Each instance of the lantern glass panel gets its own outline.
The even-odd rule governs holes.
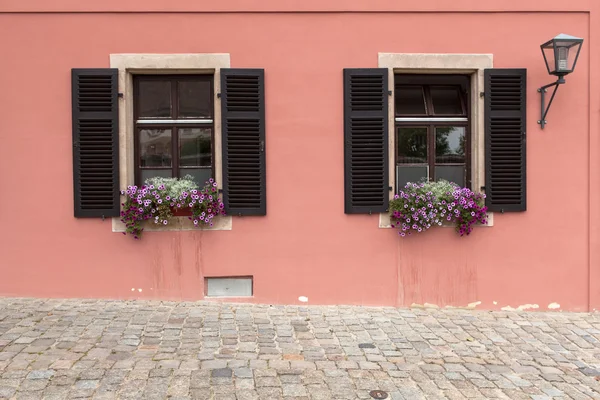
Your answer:
[[[555,57],[555,53],[554,49],[553,42],[549,42],[549,44],[546,44],[542,46],[542,50],[548,71],[548,73],[552,74],[555,73],[556,68]]]
[[[569,73],[573,71],[575,62],[577,58],[581,46],[581,42],[569,41],[564,41],[556,41],[555,48],[555,56],[557,61],[556,68],[557,73]]]

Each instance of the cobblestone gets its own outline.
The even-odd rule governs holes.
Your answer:
[[[252,305],[202,302],[59,300],[1,298],[0,303],[0,399],[191,399],[210,400],[300,399],[317,400],[350,399],[370,399],[369,392],[377,389],[387,391],[390,400],[446,399],[600,399],[600,314],[557,313],[484,312],[449,309],[406,309],[336,306],[311,307]]]

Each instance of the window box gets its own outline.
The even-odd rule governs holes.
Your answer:
[[[192,214],[191,208],[187,207],[183,208],[171,207],[171,211],[174,217],[175,216],[181,216],[190,217]]]
[[[422,232],[434,226],[443,226],[449,224],[455,225],[459,236],[470,235],[473,225],[478,224],[487,225],[487,208],[484,204],[485,195],[443,180],[435,182],[415,183],[407,183],[403,189],[390,202],[390,212],[391,226],[398,228],[400,236],[404,236]]]
[[[204,187],[201,188],[188,176],[180,179],[176,178],[162,178],[158,177],[147,180],[143,187],[129,186],[127,190],[120,193],[125,196],[121,213],[121,220],[126,226],[124,234],[130,233],[136,239],[140,238],[144,229],[145,222],[162,226],[167,226],[172,222],[181,222],[177,220],[171,221],[173,216],[188,216],[195,227],[200,228],[204,226],[213,227],[213,218],[225,214],[224,205],[221,201],[217,189],[218,185],[211,177]]]

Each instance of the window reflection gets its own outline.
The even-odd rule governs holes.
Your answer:
[[[172,158],[171,153],[171,130],[167,129],[141,129],[139,134],[140,154],[140,167],[170,167]]]
[[[466,137],[466,127],[435,127],[436,135],[435,134],[436,145],[436,163],[465,163]]]
[[[406,164],[427,163],[427,128],[417,127],[403,127],[398,128],[397,141],[397,157],[398,163]]]

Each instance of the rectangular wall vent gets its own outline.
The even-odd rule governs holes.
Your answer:
[[[253,277],[209,277],[205,279],[205,296],[210,297],[251,297],[253,294]]]

